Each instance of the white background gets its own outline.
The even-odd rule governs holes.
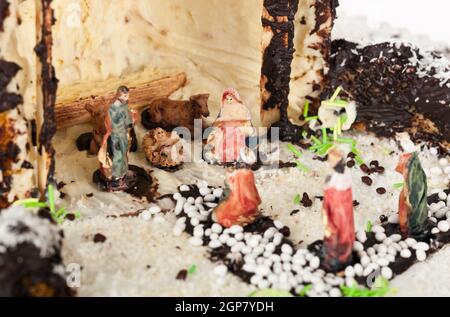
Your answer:
[[[399,29],[407,29],[418,35],[426,35],[430,40],[435,41],[444,42],[450,44],[450,0],[339,0],[340,6],[338,13],[345,13],[345,18],[351,18],[351,16],[363,16],[367,17],[368,25],[375,28],[379,27],[381,23],[388,23],[393,27]]]

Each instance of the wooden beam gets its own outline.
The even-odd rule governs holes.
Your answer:
[[[89,85],[84,84],[77,87],[71,87],[69,92],[64,95],[64,91],[58,98],[55,109],[57,128],[64,128],[88,122],[90,121],[90,115],[86,109],[98,107],[111,100],[115,95],[117,87],[121,85],[126,85],[130,90],[130,98],[129,103],[131,108],[135,109],[139,109],[147,105],[153,100],[157,98],[167,97],[186,84],[186,74],[182,72],[152,80],[143,81],[142,78],[147,72],[145,71],[140,74],[134,74],[131,79],[120,79],[118,78],[110,79],[104,82],[98,82],[94,84],[98,87],[108,87],[101,92],[91,89],[92,96],[82,96],[78,98],[70,100],[70,96],[79,95],[85,90],[89,90]]]

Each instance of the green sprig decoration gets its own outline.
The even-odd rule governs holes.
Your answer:
[[[355,284],[351,287],[346,286],[342,285],[340,288],[345,298],[346,297],[383,297],[387,295],[396,291],[395,289],[391,289],[388,280],[380,276],[375,282],[374,287],[370,289],[361,288]]]

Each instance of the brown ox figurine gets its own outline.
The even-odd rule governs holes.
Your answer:
[[[177,101],[166,98],[157,99],[150,104],[149,107],[144,110],[142,114],[142,124],[148,129],[162,128],[167,131],[171,131],[178,127],[184,127],[189,129],[193,136],[194,130],[194,119],[201,119],[210,115],[208,105],[209,94],[200,94],[189,97],[191,98],[187,101]]]

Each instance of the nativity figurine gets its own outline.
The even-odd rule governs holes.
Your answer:
[[[333,169],[332,174],[327,177],[324,193],[323,204],[323,217],[325,228],[325,235],[321,252],[321,266],[328,271],[336,272],[345,267],[352,260],[352,251],[355,240],[355,233],[352,192],[351,176],[346,170],[346,165],[341,152],[333,148],[329,153],[328,158],[328,163]]]
[[[234,89],[230,88],[223,93],[220,112],[216,120],[213,125],[212,130],[208,137],[204,152],[207,161],[220,164],[242,161],[249,164],[256,162],[256,156],[247,146],[247,138],[255,134],[255,130],[252,124],[250,111],[243,103],[238,92]]]
[[[148,129],[162,128],[167,131],[171,131],[176,128],[183,127],[189,129],[192,137],[194,136],[194,123],[196,119],[201,120],[210,116],[208,105],[209,94],[199,94],[197,95],[191,96],[189,100],[178,101],[167,98],[161,98],[154,101],[142,112],[142,124]]]
[[[421,165],[417,152],[402,155],[398,165],[395,170],[402,175],[404,179],[404,185],[399,198],[399,218],[400,230],[405,236],[409,236],[417,238],[421,238],[426,234],[427,228],[428,209],[427,206],[427,180],[426,175]]]
[[[226,188],[222,199],[218,206],[213,210],[213,220],[225,227],[228,228],[234,225],[238,225],[245,226],[254,222],[260,215],[259,206],[262,202],[255,184],[255,179],[253,171],[245,169],[228,170]]]
[[[149,163],[158,168],[167,169],[171,169],[176,168],[183,164],[184,157],[183,156],[183,152],[184,148],[182,140],[175,131],[169,132],[161,128],[157,128],[149,131],[145,136],[143,140],[143,149]]]
[[[131,146],[131,133],[134,124],[137,120],[137,115],[135,111],[130,110],[128,105],[129,91],[127,87],[122,86],[117,89],[116,97],[109,105],[105,107],[103,114],[97,118],[97,125],[102,127],[98,130],[99,134],[94,139],[102,136],[98,153],[98,158],[100,162],[100,173],[101,179],[107,186],[103,186],[106,190],[111,191],[125,190],[132,186],[134,177],[133,172],[129,170],[128,161],[128,156]]]

